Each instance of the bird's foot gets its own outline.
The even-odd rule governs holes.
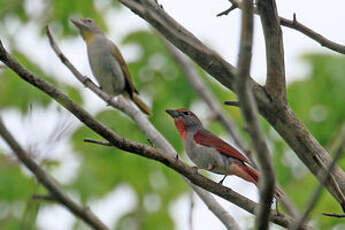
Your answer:
[[[194,174],[199,174],[198,171],[199,170],[198,167],[194,166],[192,167],[193,173]]]
[[[275,198],[275,207],[276,205],[275,212],[276,212],[275,215],[278,216],[282,216],[282,213],[279,212],[279,208],[278,205],[279,203],[277,198]]]
[[[224,181],[227,176],[228,175],[224,175],[224,177],[217,183],[219,184],[223,184]]]

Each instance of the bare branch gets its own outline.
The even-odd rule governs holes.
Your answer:
[[[227,15],[232,11],[237,8],[239,8],[234,4],[232,4],[231,7],[224,11],[216,15],[218,17],[222,16]]]
[[[32,199],[41,200],[53,202],[56,202],[57,200],[54,196],[50,195],[34,194],[33,196],[32,194]]]
[[[120,0],[120,2],[144,19],[159,31],[168,40],[198,64],[213,77],[226,87],[232,90],[234,90],[235,80],[238,70],[219,56],[219,55],[204,45],[193,35],[174,20],[158,5],[151,0],[143,0],[139,1],[131,0]],[[327,165],[330,164],[332,160],[327,152],[312,135],[304,124],[298,118],[288,104],[272,103],[272,99],[263,87],[259,85],[250,78],[248,84],[254,95],[260,113],[275,129],[309,169],[318,179],[328,169],[319,164],[318,158]],[[332,195],[336,198],[340,205],[345,208],[345,203],[336,189],[337,185],[343,193],[345,190],[345,172],[337,166],[334,171],[334,176],[336,184],[331,180],[327,182],[325,186]]]
[[[84,138],[84,142],[97,144],[105,146],[109,146],[113,147],[113,144],[112,144],[107,141],[101,140],[97,140],[88,138]]]
[[[317,42],[322,46],[330,49],[336,52],[343,54],[345,54],[345,46],[341,44],[332,41],[328,39],[322,35],[314,31],[308,27],[298,22],[296,18],[296,14],[293,14],[293,20],[289,20],[289,19],[283,17],[279,17],[279,19],[280,25],[293,29],[294,29],[302,33],[311,39],[316,41]],[[242,8],[242,2],[239,0],[232,0],[232,5],[229,9],[222,12],[217,15],[218,16],[226,15],[232,11],[231,8]],[[255,6],[254,12],[258,14],[258,10]]]
[[[246,122],[247,128],[257,154],[260,167],[262,174],[260,178],[260,204],[261,204],[256,220],[256,229],[266,230],[269,226],[269,215],[268,213],[271,208],[272,201],[274,193],[275,181],[275,177],[273,163],[272,163],[269,150],[264,138],[263,132],[259,121],[257,108],[252,93],[249,88],[247,79],[249,78],[252,53],[253,27],[253,0],[244,0],[242,11],[242,22],[239,59],[238,63],[237,92],[242,113]]]
[[[48,82],[38,77],[24,67],[5,50],[0,40],[0,60],[15,72],[21,78],[42,91],[51,97],[62,106],[69,111],[88,127],[118,148],[128,152],[132,153],[154,160],[158,161],[186,177],[193,183],[235,204],[253,214],[254,214],[259,205],[228,188],[221,185],[199,174],[195,174],[195,171],[184,163],[167,153],[153,147],[132,141],[120,136],[116,133],[95,119],[79,105],[73,101],[65,94],[60,90]],[[273,222],[284,227],[289,226],[293,220],[289,217],[285,215],[277,216],[273,215],[274,211],[270,210],[271,215],[270,217]],[[303,229],[313,229],[307,226]]]
[[[227,100],[229,101],[225,101],[224,104],[227,105],[231,106],[238,107],[240,106],[238,101],[233,101]]]
[[[257,0],[257,5],[258,11],[260,16],[263,29],[266,47],[267,76],[265,88],[272,98],[273,102],[277,100],[278,103],[286,103],[286,89],[284,57],[284,51],[282,35],[276,4],[274,0]]]
[[[296,18],[296,15],[294,14],[293,20],[285,19],[287,18],[280,17],[280,24],[284,26],[289,28],[294,29],[300,32],[319,43],[321,46],[326,47],[336,52],[343,54],[345,54],[345,46],[341,44],[332,41],[323,36],[304,25],[298,22]]]
[[[75,215],[94,228],[98,230],[110,230],[89,208],[81,206],[70,198],[60,187],[56,181],[35,162],[30,156],[18,143],[7,129],[3,123],[3,122],[0,116],[0,135],[11,148],[20,161],[32,172],[40,183],[48,189],[51,194],[55,199],[69,210]]]
[[[331,217],[341,218],[345,218],[345,214],[330,213],[322,213],[323,215]]]
[[[340,158],[344,150],[345,146],[345,141],[344,139],[341,145],[340,145],[334,158],[328,169],[321,180],[319,185],[311,199],[304,214],[299,218],[296,221],[296,222],[291,229],[292,230],[298,230],[306,221],[312,210],[313,210],[317,203],[319,199],[325,183],[330,177],[334,168],[336,164]]]

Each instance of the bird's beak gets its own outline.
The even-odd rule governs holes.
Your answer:
[[[86,26],[81,19],[71,19],[70,21],[74,24],[80,29],[84,28]]]
[[[177,118],[179,114],[179,112],[175,110],[171,109],[167,109],[166,112],[173,118]]]

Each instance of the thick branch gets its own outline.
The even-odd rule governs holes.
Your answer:
[[[20,160],[35,176],[40,183],[47,188],[54,198],[68,209],[75,215],[91,226],[95,229],[100,230],[110,230],[89,208],[81,206],[70,198],[60,187],[57,182],[34,161],[30,156],[18,143],[4,125],[2,120],[0,116],[0,135],[5,141],[10,146],[14,153]]]
[[[169,157],[167,153],[149,146],[132,141],[120,136],[116,133],[95,119],[79,105],[73,101],[65,94],[60,90],[48,82],[38,77],[24,67],[8,53],[6,51],[0,41],[0,60],[15,72],[16,72],[18,76],[42,91],[51,97],[74,115],[82,122],[95,132],[97,133],[119,149],[161,162],[170,168],[178,172],[195,184],[206,190],[211,192],[243,208],[253,214],[254,214],[259,205],[228,188],[221,185],[199,174],[195,174],[195,171],[184,163],[174,157]],[[292,219],[286,215],[276,216],[271,214],[271,221],[285,227],[292,223]],[[305,229],[313,229],[310,227],[305,227]]]
[[[286,103],[285,69],[284,60],[284,52],[282,34],[281,28],[279,22],[279,18],[275,1],[273,0],[257,0],[257,5],[258,11],[260,16],[263,29],[266,47],[267,78],[265,87],[268,93],[269,93],[273,100],[277,100],[281,103]]]
[[[260,203],[261,205],[256,220],[256,228],[262,230],[268,229],[269,225],[269,215],[268,213],[271,208],[272,201],[274,193],[275,181],[275,174],[268,147],[265,141],[262,129],[258,117],[258,113],[254,98],[248,86],[248,82],[250,71],[250,67],[252,55],[253,27],[253,0],[244,0],[242,12],[242,22],[240,51],[238,64],[237,91],[241,110],[247,125],[248,131],[251,137],[252,142],[258,156],[258,160],[262,173],[260,179]]]
[[[139,1],[131,0],[119,0],[125,5],[153,26],[166,38],[203,68],[207,72],[226,87],[232,90],[235,83],[235,76],[237,73],[237,69],[223,59],[216,53],[207,47],[199,40],[164,12],[161,7],[151,0],[143,0]],[[326,150],[321,146],[304,125],[296,116],[288,104],[274,103],[271,97],[266,93],[265,89],[251,79],[250,78],[248,83],[253,93],[261,115],[269,122],[295,152],[302,161],[318,179],[328,168],[320,165],[320,161],[326,165],[330,164],[332,160]],[[330,193],[334,196],[341,205],[345,208],[345,202],[335,187],[338,186],[343,193],[345,190],[345,173],[340,168],[336,166],[334,172],[334,176],[336,183],[329,181],[326,183],[326,187]]]

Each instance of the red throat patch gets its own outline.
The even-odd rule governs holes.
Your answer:
[[[179,120],[176,120],[174,121],[175,125],[180,133],[183,141],[185,141],[185,139],[187,135],[187,131],[185,126],[183,122],[184,121],[177,119]]]

